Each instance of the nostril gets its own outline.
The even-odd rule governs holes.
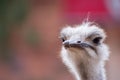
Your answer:
[[[81,43],[81,41],[77,41],[77,43]]]

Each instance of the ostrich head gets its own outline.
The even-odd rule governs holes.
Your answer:
[[[97,69],[99,68],[103,68],[104,64],[104,61],[108,59],[109,52],[108,48],[105,44],[104,41],[106,37],[106,35],[104,31],[97,25],[90,22],[86,22],[81,25],[76,25],[78,26],[72,27],[68,26],[68,27],[62,29],[61,33],[60,33],[63,45],[62,47],[61,54],[63,61],[71,70],[73,73],[77,78],[77,80],[80,80],[80,75],[82,78],[82,80],[100,80],[104,80],[103,77],[105,78],[104,74],[104,70],[102,69]],[[100,75],[102,76],[102,79],[101,78]],[[102,74],[99,73],[102,72]]]

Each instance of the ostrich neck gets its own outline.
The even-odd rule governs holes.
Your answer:
[[[81,50],[80,54],[79,51],[74,50],[74,49],[70,51],[69,50],[67,51],[63,48],[61,56],[63,60],[63,61],[68,68],[69,68],[71,72],[76,78],[76,80],[106,80],[105,72],[104,67],[104,60],[100,60],[101,58],[98,60],[98,57],[97,59],[92,57],[83,51]]]
[[[78,66],[78,70],[80,73],[79,74],[81,78],[81,80],[105,80],[105,76],[104,69],[100,64],[95,64],[97,65],[88,63],[81,62]]]

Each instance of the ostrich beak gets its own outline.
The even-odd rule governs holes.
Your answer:
[[[73,47],[76,48],[81,48],[90,47],[90,45],[86,43],[81,43],[81,41],[67,41],[63,42],[64,47],[67,48]]]

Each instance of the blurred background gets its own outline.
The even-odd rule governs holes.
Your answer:
[[[106,67],[108,80],[120,80],[120,61],[119,63],[120,57],[120,0],[0,0],[0,80],[74,80],[74,77],[71,75],[63,64],[59,56],[61,47],[61,42],[59,38],[59,33],[61,29],[62,28],[66,25],[74,25],[79,24],[87,18],[87,17],[89,13],[89,21],[93,21],[99,24],[103,28],[104,28],[107,33],[108,36],[106,42],[110,47],[111,53],[109,62],[107,62],[107,66]]]

